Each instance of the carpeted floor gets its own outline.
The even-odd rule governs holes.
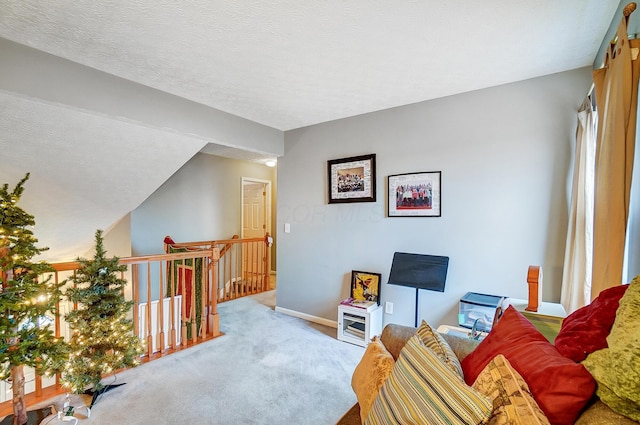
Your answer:
[[[92,410],[91,417],[79,422],[88,425],[123,424],[298,424],[321,425],[334,424],[356,401],[350,385],[351,376],[364,351],[363,348],[336,340],[334,329],[275,312],[275,290],[219,305],[220,325],[225,335],[197,346],[124,372],[117,376],[117,381],[127,384],[103,395]]]

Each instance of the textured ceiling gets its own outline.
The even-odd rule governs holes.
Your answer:
[[[446,0],[428,0],[405,2],[372,0],[278,1],[234,1],[82,0],[68,1],[1,0],[0,5],[0,36],[43,51],[279,129],[285,130],[463,92],[591,65],[619,2],[608,0]]]
[[[417,102],[592,65],[619,3],[611,0],[428,0],[399,2],[390,0],[285,0],[279,1],[183,0],[0,0],[0,37],[7,40],[282,131]],[[52,250],[44,257],[52,261],[71,259],[84,254],[92,245],[95,228],[107,229],[139,205],[198,151],[253,161],[260,157],[260,150],[219,144],[188,131],[182,132],[130,120],[125,117],[54,101],[33,94],[4,90],[0,80],[0,183],[14,184],[29,170],[32,174],[23,199],[25,208],[37,217],[36,236]],[[50,84],[37,79],[31,87]],[[99,97],[99,87],[88,96]]]

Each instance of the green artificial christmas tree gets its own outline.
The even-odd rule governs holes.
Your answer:
[[[74,393],[89,392],[93,394],[92,406],[96,401],[97,397],[112,386],[102,384],[102,377],[123,368],[137,366],[143,349],[140,339],[134,335],[133,321],[128,317],[134,301],[125,301],[123,291],[127,281],[120,278],[120,273],[126,271],[127,267],[119,264],[118,257],[107,258],[103,244],[102,231],[98,230],[95,234],[96,246],[93,260],[78,259],[80,266],[73,278],[74,287],[68,288],[66,294],[70,302],[78,303],[78,309],[70,312],[65,317],[72,332],[70,343],[71,353],[62,381],[64,386]]]
[[[24,366],[34,367],[38,374],[61,372],[67,358],[66,343],[60,338],[56,338],[52,329],[47,323],[52,321],[50,316],[57,314],[56,305],[61,295],[61,287],[65,282],[57,284],[53,282],[50,273],[47,278],[43,277],[54,270],[45,262],[32,262],[32,258],[48,248],[36,248],[37,241],[30,229],[35,223],[34,217],[17,205],[24,190],[24,184],[29,178],[28,172],[11,192],[5,183],[0,189],[0,380],[11,378],[13,394],[13,425],[21,425],[27,423],[27,415],[24,397]]]

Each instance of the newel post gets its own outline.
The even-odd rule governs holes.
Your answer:
[[[263,287],[263,291],[266,291],[270,289],[270,248],[273,243],[273,237],[268,233],[266,233],[265,238],[265,268],[264,266],[265,274],[264,283]]]
[[[220,335],[219,319],[219,315],[217,311],[218,281],[218,268],[220,256],[220,249],[215,247],[212,249],[210,258],[211,262],[211,280],[210,303],[207,322],[208,326],[211,331],[213,337],[216,337]]]

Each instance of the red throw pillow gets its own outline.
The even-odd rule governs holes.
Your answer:
[[[602,291],[592,303],[575,311],[564,319],[561,329],[555,340],[555,346],[561,354],[577,362],[581,362],[592,352],[608,347],[606,339],[610,332],[614,322],[620,299],[624,294],[629,285],[620,285]]]
[[[498,354],[503,354],[528,384],[535,399],[551,423],[555,425],[569,425],[574,423],[583,408],[593,395],[595,388],[595,382],[590,373],[581,365],[561,355],[531,323],[512,306],[509,306],[487,337],[461,363],[467,384],[472,385],[485,366]]]

